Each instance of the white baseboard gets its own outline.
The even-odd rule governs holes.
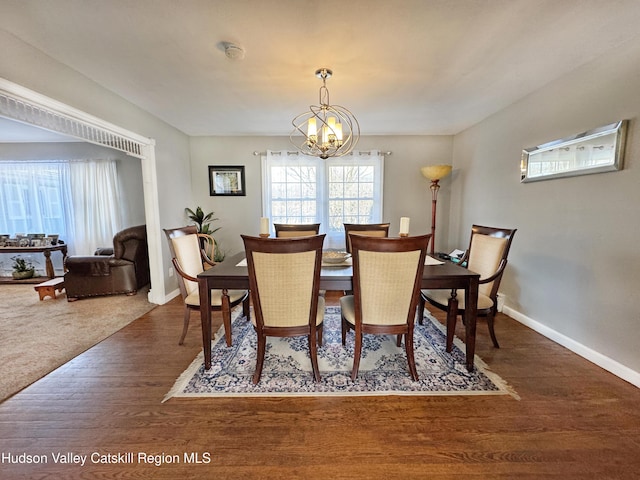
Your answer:
[[[170,301],[174,298],[180,295],[180,291],[179,289],[175,289],[175,290],[166,295],[161,299],[162,303],[159,303],[162,305],[169,302]]]
[[[503,313],[544,336],[557,343],[624,380],[640,388],[640,373],[596,351],[595,351],[556,331],[507,306],[504,306]]]
[[[157,292],[152,289],[148,293],[148,301],[155,304],[159,305],[163,305],[167,303],[180,294],[179,288],[175,290],[166,295],[163,295],[162,292]]]

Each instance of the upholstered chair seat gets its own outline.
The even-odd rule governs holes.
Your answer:
[[[451,290],[432,290],[424,289],[421,294],[428,298],[433,302],[443,305],[447,305],[449,298],[451,298]],[[491,308],[493,306],[493,302],[491,298],[485,294],[479,293],[478,296],[477,308],[482,310]],[[455,291],[458,302],[458,310],[465,310],[465,292],[462,288]]]
[[[236,303],[241,301],[246,296],[247,292],[246,290],[228,290],[228,293],[231,303]],[[211,290],[211,307],[222,307],[222,290]],[[188,295],[184,300],[185,303],[192,306],[198,306],[199,308],[200,302],[199,293],[197,289]]]

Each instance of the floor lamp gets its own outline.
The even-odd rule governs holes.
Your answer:
[[[436,215],[437,197],[439,189],[440,189],[439,180],[445,177],[452,171],[452,165],[434,165],[430,166],[421,167],[421,172],[424,177],[431,181],[430,188],[432,195],[432,211],[431,234],[432,234],[431,243],[430,255],[434,255],[435,245]]]

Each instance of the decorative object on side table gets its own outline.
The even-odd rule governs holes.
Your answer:
[[[23,235],[16,235],[17,246],[20,247],[26,247],[30,246],[32,240],[28,237]]]
[[[12,277],[17,280],[32,278],[35,272],[35,267],[31,261],[23,258],[19,256],[14,256],[10,258],[13,260],[12,269],[13,267]]]
[[[431,181],[430,188],[432,195],[432,218],[431,235],[432,233],[430,255],[434,255],[435,245],[436,212],[437,201],[437,197],[440,186],[439,184],[439,180],[445,177],[452,171],[452,165],[433,165],[429,166],[423,167],[421,169],[423,176]]]

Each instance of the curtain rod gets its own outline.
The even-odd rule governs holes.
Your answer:
[[[262,156],[267,154],[267,152],[262,152],[254,151],[253,154],[255,156]],[[360,155],[370,155],[372,151],[358,151],[357,153]],[[295,155],[300,153],[301,152],[295,151],[286,151],[287,156],[288,155]],[[391,155],[393,151],[387,151],[385,152],[380,152],[386,155]],[[279,154],[283,153],[280,151],[276,152],[273,153]]]

